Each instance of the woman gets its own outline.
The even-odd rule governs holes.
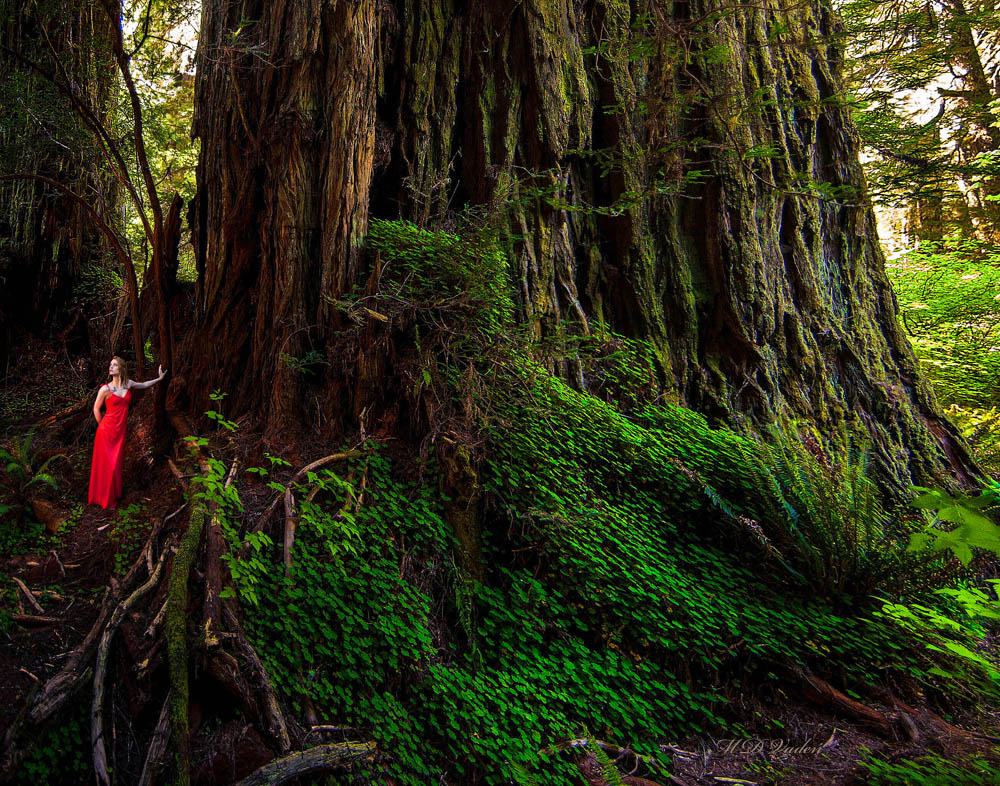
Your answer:
[[[121,357],[115,356],[109,364],[109,382],[100,388],[93,410],[98,426],[94,444],[89,490],[88,504],[98,504],[105,508],[114,508],[122,492],[122,469],[124,441],[128,408],[131,400],[131,390],[148,388],[165,378],[166,371],[160,365],[158,378],[140,384],[128,378],[127,365]],[[102,405],[107,409],[102,417],[101,411]]]

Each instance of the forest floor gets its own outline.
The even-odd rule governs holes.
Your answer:
[[[98,613],[105,590],[136,558],[153,520],[169,516],[185,503],[180,485],[165,459],[154,460],[145,427],[151,402],[140,396],[130,419],[124,470],[124,496],[115,512],[86,504],[93,430],[89,397],[80,397],[79,383],[71,383],[62,395],[39,395],[39,380],[7,376],[0,397],[0,415],[7,423],[0,444],[16,443],[33,425],[66,408],[66,399],[77,395],[78,412],[38,429],[32,450],[59,456],[48,467],[58,480],[58,490],[46,495],[65,521],[53,532],[19,540],[5,535],[0,550],[0,735],[10,726],[31,690],[55,673],[61,662],[85,636]],[[730,716],[739,718],[746,735],[738,740],[700,736],[662,742],[661,749],[672,756],[675,768],[668,782],[658,775],[658,783],[693,786],[708,784],[779,784],[852,786],[876,781],[861,761],[871,756],[891,764],[934,756],[929,761],[962,763],[976,757],[1000,766],[1000,708],[975,706],[947,718],[952,725],[970,732],[920,736],[917,740],[885,738],[846,718],[809,703],[793,691],[755,688],[748,691],[731,690]],[[119,645],[140,653],[143,630],[125,623]],[[265,499],[267,490],[241,489],[241,497]],[[194,781],[205,784],[230,782],[213,778],[210,768]],[[869,705],[892,717],[895,708],[869,701]],[[12,579],[20,579],[33,597],[29,599]],[[954,784],[994,782],[989,780],[955,780]],[[637,778],[625,780],[640,786],[651,782]],[[603,783],[596,770],[588,783]],[[926,783],[917,779],[881,783]],[[66,427],[81,411],[87,415]],[[925,782],[945,785],[949,780]]]

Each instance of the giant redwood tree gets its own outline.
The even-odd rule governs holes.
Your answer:
[[[394,3],[230,3],[209,0],[204,4],[196,96],[201,158],[194,224],[199,272],[198,310],[202,337],[195,365],[199,379],[235,394],[237,409],[261,407],[275,427],[297,410],[297,379],[280,357],[327,349],[339,317],[332,304],[359,283],[358,252],[370,214],[441,226],[456,211],[477,208],[502,215],[521,317],[535,337],[608,328],[652,343],[665,387],[674,399],[723,421],[762,424],[781,416],[804,418],[831,432],[851,423],[869,432],[888,475],[905,481],[966,460],[900,333],[859,165],[857,140],[841,98],[838,24],[827,3],[615,2],[400,0]],[[559,371],[572,377],[572,364],[556,362]]]

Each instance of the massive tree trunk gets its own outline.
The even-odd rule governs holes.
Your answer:
[[[76,0],[34,5],[4,0],[0,3],[0,113],[0,175],[25,175],[0,182],[0,363],[5,357],[14,327],[35,332],[63,328],[76,313],[71,311],[75,286],[84,265],[114,260],[112,244],[86,206],[44,180],[53,180],[92,205],[107,224],[112,226],[117,193],[94,140],[45,73],[71,80],[77,99],[86,104],[98,118],[106,119],[113,82],[113,69],[108,43],[110,26],[105,13],[93,4]]]
[[[199,47],[194,130],[201,139],[197,202],[192,212],[199,278],[198,297],[200,331],[212,341],[200,343],[191,368],[193,378],[231,394],[235,411],[262,406],[273,431],[285,427],[298,415],[298,381],[287,360],[324,344],[333,316],[332,303],[355,283],[356,251],[366,231],[374,136],[376,14],[374,0],[353,3],[316,0],[235,4],[213,0],[204,3]],[[195,403],[208,402],[204,394]]]
[[[904,482],[968,466],[962,445],[942,417],[899,329],[847,111],[840,101],[840,52],[832,42],[838,27],[826,3],[725,5],[707,0],[681,2],[530,0],[397,0],[393,3],[278,3],[236,14],[219,0],[206,2],[196,96],[202,145],[196,230],[203,335],[219,336],[214,348],[203,343],[198,378],[238,394],[237,408],[266,407],[272,423],[283,423],[295,398],[295,378],[278,358],[320,347],[337,318],[328,304],[356,284],[355,250],[369,213],[447,226],[453,211],[476,206],[503,214],[522,316],[535,337],[608,328],[652,343],[672,398],[726,422],[759,426],[782,416],[805,418],[830,433],[853,425],[871,435],[885,476]],[[554,368],[582,384],[571,361]]]

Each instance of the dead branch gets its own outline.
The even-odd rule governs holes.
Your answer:
[[[45,428],[54,424],[60,420],[82,412],[86,413],[90,410],[92,405],[88,397],[81,401],[63,410],[45,417],[35,422],[35,428]]]
[[[17,586],[24,598],[28,601],[29,605],[37,611],[39,615],[45,615],[45,609],[40,605],[34,595],[20,578],[12,576],[12,580]]]
[[[154,730],[141,775],[138,786],[150,786],[162,765],[162,761],[170,738],[170,698],[169,693],[167,698],[164,702],[157,724]]]
[[[366,455],[369,451],[354,450],[329,455],[304,466],[292,477],[286,486],[286,491],[310,472],[335,461]],[[263,528],[283,498],[284,491],[275,496],[270,505],[259,518],[250,531],[252,534]]]
[[[237,785],[240,786],[275,786],[309,773],[336,769],[357,760],[369,758],[374,754],[376,747],[374,741],[366,742],[348,742],[324,744],[273,761],[257,770]]]
[[[10,615],[11,620],[25,625],[45,625],[54,624],[61,621],[57,618],[44,616],[14,613]]]
[[[132,593],[128,598],[117,606],[103,632],[98,649],[94,672],[94,693],[91,709],[91,732],[93,760],[98,783],[110,786],[110,779],[108,774],[106,753],[103,736],[103,720],[102,715],[105,677],[110,644],[113,635],[129,610],[150,590],[158,583],[170,549],[165,547],[150,578]]]

